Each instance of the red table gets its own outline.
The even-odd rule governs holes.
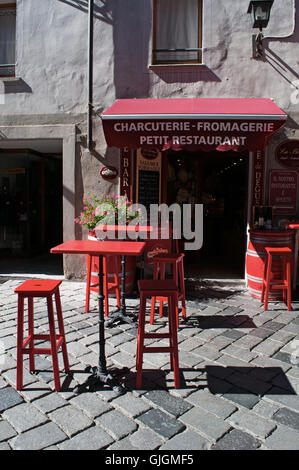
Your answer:
[[[124,240],[131,241],[143,239],[142,240],[149,238],[150,234],[154,231],[154,227],[149,225],[111,225],[104,225],[100,224],[95,227],[94,232],[95,236],[100,240],[105,240],[110,239],[115,240],[114,236],[118,240]],[[142,255],[142,260],[138,267],[142,266],[139,273],[140,277],[144,277],[143,276],[144,257]],[[122,292],[125,292],[125,282],[122,287]]]
[[[103,257],[110,255],[118,255],[122,257],[122,280],[124,285],[125,271],[125,256],[140,256],[145,248],[145,242],[125,241],[92,241],[70,240],[59,245],[51,249],[50,252],[56,254],[86,254],[99,257],[99,293],[98,298],[99,320],[99,366],[92,369],[92,375],[88,378],[86,383],[77,387],[77,392],[83,392],[87,387],[90,391],[95,390],[99,383],[107,384],[119,393],[125,393],[124,387],[117,383],[111,374],[107,370],[106,364],[105,349],[104,320],[104,305],[103,282]],[[131,319],[125,315],[125,293],[122,291],[121,304],[121,311],[117,313],[116,318],[132,323]]]

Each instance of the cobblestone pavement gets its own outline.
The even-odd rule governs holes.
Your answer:
[[[16,313],[17,299],[13,289],[23,280],[1,278],[0,283],[0,412],[0,449],[62,449],[159,450],[242,449],[299,449],[299,301],[292,301],[293,310],[289,313],[282,303],[271,303],[269,311],[265,312],[259,301],[250,297],[243,286],[204,286],[187,303],[187,323],[181,321],[178,332],[181,375],[181,389],[175,389],[168,354],[145,354],[143,390],[135,390],[136,329],[128,325],[118,325],[106,330],[106,352],[108,367],[129,367],[124,379],[129,392],[119,395],[108,389],[77,395],[72,391],[75,385],[84,381],[88,375],[85,369],[88,364],[96,365],[98,352],[98,319],[96,298],[92,299],[92,312],[84,314],[84,296],[85,284],[81,282],[62,281],[61,296],[72,375],[60,374],[64,390],[58,394],[54,390],[51,360],[46,356],[36,356],[37,374],[29,374],[27,358],[24,362],[24,390],[16,392]],[[47,313],[44,299],[35,299],[35,332],[47,333]],[[165,331],[166,318],[156,315],[155,324],[150,329],[154,331]],[[137,311],[139,301],[128,298],[127,303],[129,312]],[[61,353],[59,359],[62,368]]]

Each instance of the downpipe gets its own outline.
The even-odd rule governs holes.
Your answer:
[[[93,102],[93,35],[94,31],[93,27],[94,5],[94,0],[89,0],[88,15],[88,59],[87,82],[87,93],[88,97],[87,118],[87,146],[89,150],[92,148],[92,124]]]

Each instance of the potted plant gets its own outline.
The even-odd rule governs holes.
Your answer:
[[[132,202],[125,197],[112,194],[108,194],[98,198],[97,196],[93,195],[87,198],[83,199],[83,211],[81,212],[79,217],[75,218],[75,222],[89,229],[89,232],[94,232],[95,227],[102,223],[108,225],[128,224],[139,216],[139,210],[136,210]]]
[[[130,200],[129,202],[126,197],[111,194],[104,195],[99,198],[93,194],[88,197],[83,199],[83,209],[78,217],[74,219],[76,223],[88,229],[88,239],[93,240],[98,240],[95,233],[95,228],[100,225],[113,225],[117,227],[117,224],[126,225],[139,216],[139,212]],[[127,257],[126,284],[126,292],[130,292],[133,288],[136,266],[136,257]],[[113,264],[108,257],[107,264],[108,277],[113,278]],[[91,273],[98,273],[98,262],[97,258],[93,258],[92,262]],[[121,271],[121,267],[120,256],[117,260],[119,278]],[[91,284],[97,284],[97,276],[92,274]]]

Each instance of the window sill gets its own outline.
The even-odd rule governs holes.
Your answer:
[[[163,70],[168,69],[166,70],[173,71],[177,71],[181,69],[198,69],[207,68],[206,64],[200,63],[187,63],[183,64],[152,64],[147,67],[151,70],[159,70],[157,69]]]
[[[0,76],[0,82],[2,82],[10,84],[18,83],[22,80],[21,77],[11,76]]]

